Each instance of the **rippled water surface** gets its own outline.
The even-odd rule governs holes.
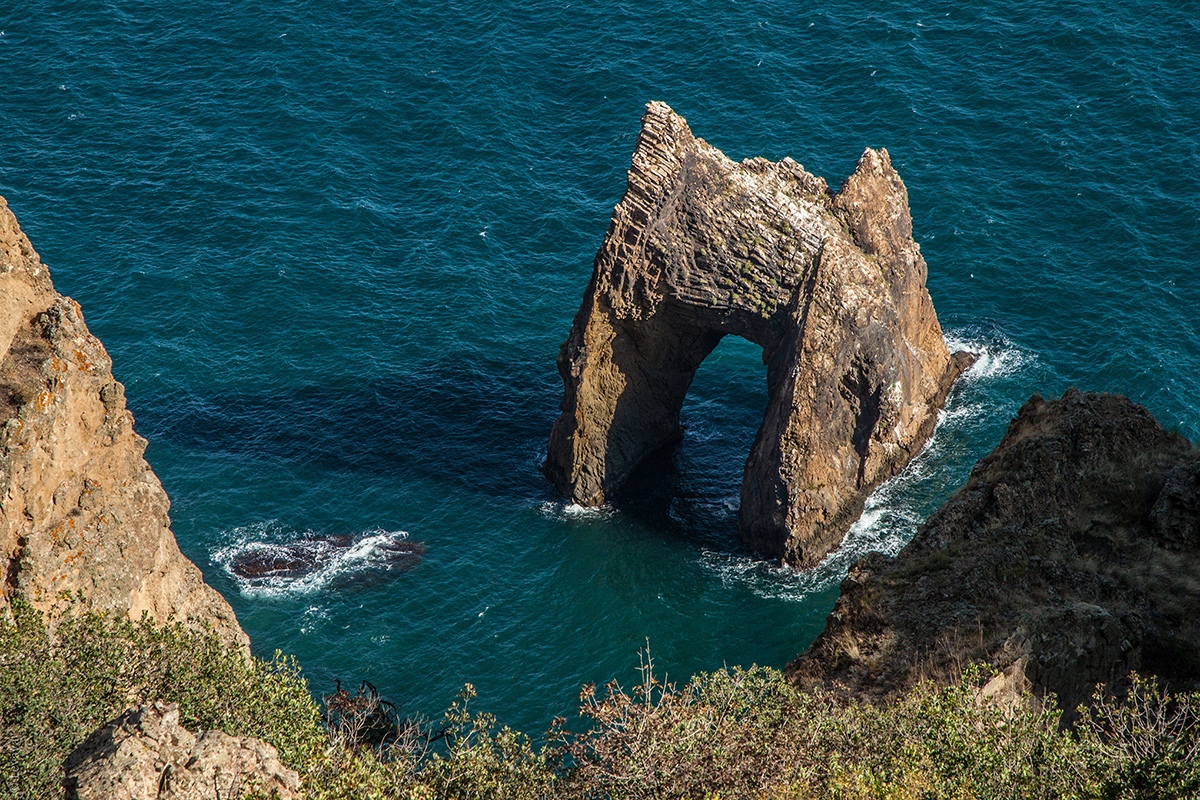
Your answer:
[[[673,677],[734,663],[783,665],[820,631],[847,565],[867,550],[896,551],[998,440],[1006,422],[1030,393],[1059,394],[1067,385],[1126,393],[1192,438],[1200,432],[1200,263],[1200,26],[1189,4],[1160,2],[844,2],[821,9],[780,2],[270,2],[34,2],[0,5],[0,186],[61,289],[82,304],[90,326],[109,348],[155,469],[169,492],[179,544],[232,603],[259,653],[295,651],[319,692],[366,677],[406,709],[435,715],[467,680],[505,721],[534,732],[573,706],[580,683],[630,677],[645,638]],[[562,390],[554,365],[623,183],[644,102],[666,100],[704,137],[734,157],[790,155],[837,186],[866,146],[886,146],[910,191],[915,232],[929,264],[929,287],[949,338],[985,355],[955,392],[932,443],[907,472],[877,492],[844,548],[814,574],[798,575],[747,560],[736,545],[736,501],[742,466],[765,402],[765,373],[754,345],[727,339],[702,367],[685,406],[686,437],[677,452],[638,475],[618,507],[589,512],[562,505],[537,470]],[[239,583],[226,567],[240,549],[332,536],[350,538],[312,580]],[[387,569],[378,546],[398,539],[426,546],[416,568]]]

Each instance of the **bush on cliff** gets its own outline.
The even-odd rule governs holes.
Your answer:
[[[1124,701],[1099,700],[1077,729],[1061,729],[1059,711],[1036,703],[1008,707],[981,699],[979,687],[988,672],[971,667],[956,684],[943,688],[925,682],[884,707],[845,701],[830,694],[798,691],[777,670],[733,668],[695,676],[682,688],[659,681],[647,656],[637,685],[629,692],[613,682],[601,692],[584,687],[581,710],[590,723],[582,733],[568,734],[557,720],[539,751],[526,736],[498,727],[491,715],[467,713],[468,690],[447,716],[449,747],[436,751],[412,728],[388,747],[356,746],[346,738],[305,779],[312,797],[324,800],[465,798],[652,800],[675,798],[789,800],[896,798],[900,800],[989,800],[1007,798],[1086,798],[1120,800],[1200,797],[1200,695],[1169,695],[1153,682],[1135,680],[1133,692]]]
[[[1011,708],[980,700],[978,688],[986,673],[974,668],[948,688],[924,684],[879,707],[794,689],[777,670],[736,668],[698,675],[681,688],[659,680],[647,655],[634,689],[585,687],[581,697],[586,730],[568,734],[557,719],[541,744],[469,708],[475,692],[469,685],[436,725],[392,715],[374,693],[341,696],[326,727],[294,660],[278,656],[270,662],[252,660],[208,634],[88,614],[63,623],[50,635],[38,614],[18,600],[11,622],[0,622],[0,797],[39,800],[61,795],[62,759],[92,731],[131,707],[153,700],[177,702],[185,725],[258,737],[278,747],[282,762],[299,771],[311,800],[433,800],[566,798],[624,800],[675,798],[785,800],[882,798],[968,800],[972,798],[1167,798],[1200,796],[1200,695],[1168,694],[1152,681],[1135,679],[1130,697],[1119,702],[1100,698],[1074,729],[1061,729],[1059,712],[1033,703]]]
[[[216,636],[188,630],[179,625],[160,626],[147,619],[137,622],[90,613],[66,620],[49,633],[40,614],[19,597],[12,604],[13,620],[0,623],[0,797],[22,800],[41,800],[61,795],[64,758],[93,731],[131,707],[155,700],[179,703],[181,722],[192,730],[217,728],[232,734],[254,736],[277,746],[283,763],[297,767],[312,762],[323,752],[326,742],[319,711],[294,660],[277,654],[273,661],[250,660],[239,650],[222,644]]]

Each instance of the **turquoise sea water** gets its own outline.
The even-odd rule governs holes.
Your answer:
[[[785,664],[821,629],[848,563],[871,548],[894,553],[998,440],[1008,419],[1033,391],[1056,395],[1069,385],[1126,393],[1190,437],[1200,436],[1200,29],[1194,4],[1178,2],[711,2],[235,2],[42,2],[0,3],[0,186],[63,293],[73,296],[112,355],[152,463],[170,495],[179,544],[232,603],[260,655],[279,648],[298,654],[318,693],[366,677],[406,710],[437,714],[466,680],[478,685],[479,704],[531,733],[574,707],[580,683],[631,678],[644,640],[671,677],[737,663]],[[587,514],[563,505],[537,470],[562,391],[554,366],[623,183],[644,102],[666,100],[704,137],[734,157],[790,155],[837,186],[866,146],[886,146],[907,185],[935,304],[949,338],[985,355],[956,391],[932,444],[909,471],[876,494],[846,547],[814,574],[798,575],[747,560],[736,542],[736,501],[743,463],[765,402],[765,373],[754,345],[727,339],[703,366],[685,406],[686,438],[673,456],[642,472],[616,506]],[[285,543],[315,534],[350,535],[360,546],[306,582],[241,587],[225,569],[230,557],[254,543]],[[389,573],[371,562],[372,537],[402,531],[429,549],[416,570]]]

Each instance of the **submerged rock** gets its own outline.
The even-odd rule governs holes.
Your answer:
[[[545,471],[558,490],[582,507],[602,504],[645,457],[680,436],[679,411],[697,368],[726,334],[739,335],[762,346],[767,372],[768,408],[745,467],[740,510],[741,535],[752,551],[802,567],[814,566],[840,542],[871,490],[903,468],[929,437],[950,386],[973,359],[968,353],[949,354],[925,284],[926,266],[912,235],[906,190],[884,150],[867,150],[837,193],[790,158],[774,163],[758,158],[736,163],[692,133],[684,120],[663,103],[649,103],[642,121],[624,198],[616,208],[580,310],[557,362],[566,388],[561,413],[551,433]]]
[[[281,545],[260,545],[246,549],[232,558],[229,565],[230,572],[244,578],[260,578],[276,576],[287,577],[296,577],[314,569],[331,548],[345,548],[351,544],[350,536],[335,536],[308,539]]]
[[[425,556],[426,547],[423,543],[409,540],[405,536],[381,534],[358,540],[346,535],[338,535],[308,538],[284,544],[252,544],[230,558],[228,568],[235,576],[254,582],[262,582],[272,579],[295,580],[338,563],[382,570],[407,570],[415,568]],[[355,553],[356,548],[363,552]]]
[[[1143,407],[1119,396],[1071,391],[1051,402],[1036,395],[1023,406],[996,449],[976,465],[967,484],[922,526],[911,543],[896,558],[869,555],[852,568],[824,630],[808,651],[787,668],[797,684],[832,683],[857,696],[880,698],[910,686],[919,679],[952,680],[959,666],[975,661],[991,662],[1015,689],[1026,683],[1039,693],[1053,692],[1068,713],[1090,698],[1098,682],[1119,691],[1131,670],[1156,675],[1175,689],[1200,690],[1200,452],[1184,438],[1163,429]]]
[[[146,441],[133,431],[133,417],[126,408],[123,386],[113,378],[109,356],[100,342],[87,331],[79,305],[54,291],[47,271],[4,202],[0,198],[0,582],[0,612],[18,592],[52,618],[66,608],[103,611],[138,618],[145,612],[159,621],[196,619],[211,625],[226,640],[248,648],[248,642],[226,600],[204,583],[199,569],[180,552],[169,526],[167,496],[143,457]]]
[[[239,797],[250,791],[285,800],[301,796],[299,774],[281,765],[275,748],[257,739],[232,736],[216,729],[194,734],[180,724],[178,705],[155,702],[128,712],[94,733],[69,756],[65,764],[67,800],[222,800]]]

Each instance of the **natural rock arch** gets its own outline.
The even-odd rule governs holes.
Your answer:
[[[837,194],[791,159],[773,163],[759,157],[736,163],[692,133],[683,119],[661,102],[647,104],[623,199],[616,208],[582,304],[557,362],[566,387],[561,413],[552,430],[544,472],[575,504],[599,506],[647,455],[678,438],[680,408],[697,368],[725,335],[734,334],[761,345],[767,370],[768,408],[745,467],[739,515],[742,538],[754,552],[801,567],[813,566],[838,544],[875,486],[898,472],[925,443],[951,385],[972,360],[968,353],[949,354],[925,284],[926,266],[912,237],[906,190],[884,150],[867,150]]]

